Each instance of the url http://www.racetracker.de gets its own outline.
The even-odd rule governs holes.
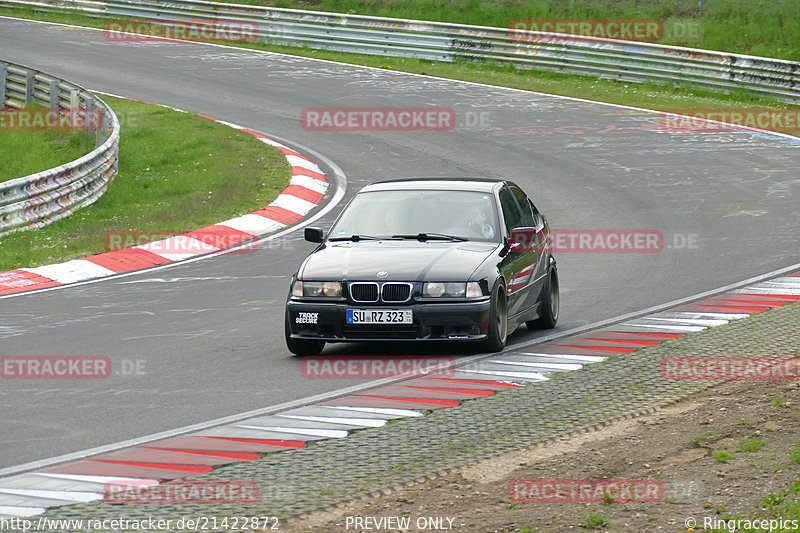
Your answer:
[[[45,516],[34,518],[0,518],[0,532],[34,532],[73,531],[105,533],[125,533],[139,531],[172,531],[179,530],[212,531],[222,530],[235,531],[262,530],[279,530],[280,522],[277,517],[264,516],[214,517],[201,516],[161,519],[151,517],[144,519],[52,519]]]

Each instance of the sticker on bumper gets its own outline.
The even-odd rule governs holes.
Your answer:
[[[318,324],[318,312],[299,312],[297,317],[295,319],[296,324]]]

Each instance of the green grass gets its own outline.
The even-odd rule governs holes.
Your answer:
[[[587,76],[528,69],[516,69],[512,66],[493,63],[458,60],[451,63],[427,61],[418,59],[371,56],[292,47],[269,46],[257,43],[256,48],[289,54],[413,73],[552,94],[659,110],[703,108],[795,108],[785,103],[742,90],[733,91],[728,94],[695,86],[671,86],[648,82],[642,83],[624,82]]]
[[[87,137],[84,132],[46,131],[39,130],[29,131],[14,131],[11,127],[12,121],[16,121],[17,112],[4,110],[0,130],[0,154],[2,154],[2,165],[0,165],[0,182],[32,174],[73,161],[90,152],[94,149],[94,137]]]
[[[787,495],[786,491],[783,491],[779,493],[771,493],[766,496],[762,502],[762,507],[769,508],[778,506],[784,502]]]
[[[589,529],[603,529],[610,528],[612,525],[608,518],[602,515],[592,514],[587,518],[585,522],[585,526]]]
[[[715,460],[720,463],[728,463],[730,459],[734,457],[733,454],[731,454],[725,451],[718,451],[720,452],[715,452],[712,454]]]
[[[716,434],[712,431],[707,431],[704,435],[698,436],[692,439],[691,443],[696,446],[699,446],[707,441],[716,437]]]
[[[239,3],[390,17],[428,20],[508,28],[511,21],[520,19],[541,18],[573,19],[578,18],[655,18],[667,21],[689,21],[699,24],[702,30],[700,39],[666,38],[662,44],[689,45],[693,47],[796,60],[800,59],[800,26],[795,22],[800,15],[800,4],[793,1],[755,0],[707,0],[702,13],[698,13],[698,0],[576,0],[507,0],[502,2],[487,0],[335,0],[274,0],[244,0]]]
[[[606,491],[604,491],[602,495],[602,499],[604,504],[610,505],[616,503],[616,497],[613,493]]]
[[[795,450],[790,453],[789,458],[792,464],[800,464],[800,440],[798,440],[795,445]]]
[[[783,408],[788,408],[789,404],[788,400],[782,397],[774,397],[772,400],[772,405],[776,407]]]
[[[759,438],[755,438],[740,442],[739,450],[743,452],[755,452],[761,449],[767,442]]]
[[[147,170],[145,165],[122,159],[120,179],[92,210],[70,218],[48,229],[3,239],[0,269],[34,265],[102,251],[102,246],[85,226],[98,224],[113,229],[124,228],[185,231],[254,209],[268,202],[270,195],[283,187],[268,179],[251,181],[244,177],[253,160],[243,156],[244,167],[237,167],[236,176],[254,187],[227,187],[224,181],[200,185],[199,179],[211,179],[212,168],[225,175],[217,160],[201,155],[206,149],[198,149],[198,160],[183,162],[203,164],[207,172],[198,171],[192,181],[172,176],[163,184],[153,175],[184,174],[162,163]],[[659,110],[689,108],[791,107],[778,101],[738,90],[728,94],[696,87],[620,82],[592,77],[531,70],[518,70],[509,65],[461,60],[453,63],[354,54],[252,43],[239,45],[243,47],[540,92]],[[575,9],[565,8],[569,3],[554,0],[505,2],[501,4],[475,0],[454,0],[444,3],[433,0],[384,0],[380,2],[325,0],[318,2],[287,2],[275,3],[282,6],[436,20],[504,26],[512,19],[538,17],[694,17],[695,0],[662,0],[644,3],[628,0],[575,0]],[[800,5],[765,2],[745,5],[734,0],[706,1],[707,9],[701,17],[706,31],[701,47],[777,57],[800,58],[800,26],[789,24]],[[2,8],[0,14],[101,28],[104,21],[77,14],[35,12],[29,9]],[[154,154],[145,148],[125,144],[138,135],[129,131],[123,121],[123,148],[139,154],[137,162],[142,163]],[[161,150],[177,139],[160,131],[153,131],[150,146]],[[193,136],[178,133],[183,143],[191,142]],[[275,177],[274,171],[263,170],[265,175]],[[728,32],[731,25],[738,25],[736,31]],[[714,44],[724,38],[729,40],[723,44]]]
[[[119,173],[105,194],[96,204],[42,229],[15,233],[0,238],[0,271],[26,266],[36,266],[104,252],[106,232],[133,230],[143,230],[173,234],[189,231],[265,206],[286,187],[291,172],[283,154],[247,134],[190,113],[183,113],[156,106],[112,98],[103,98],[120,117],[123,129],[120,145]]]
[[[517,69],[510,65],[503,65],[492,62],[459,60],[452,63],[438,62],[408,58],[395,58],[318,50],[306,48],[270,45],[262,43],[240,43],[235,46],[407,72],[580,98],[659,110],[702,108],[779,108],[794,107],[771,98],[758,96],[745,90],[735,90],[729,93],[685,85],[679,86],[644,83],[620,82],[588,76],[576,75],[537,70]],[[88,26],[103,27],[103,20],[73,14],[35,12],[29,9],[0,9],[1,14]],[[406,2],[399,3],[387,0],[388,4],[399,9]],[[301,6],[322,9],[323,4],[314,3]],[[779,49],[769,49],[768,55],[778,56]],[[454,0],[450,5],[454,6],[469,0]],[[624,4],[629,0],[614,0],[614,5]],[[596,0],[606,4],[613,0]],[[342,9],[347,12],[346,5],[342,4]]]

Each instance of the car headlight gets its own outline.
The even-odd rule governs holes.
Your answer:
[[[342,293],[342,286],[341,282],[335,281],[306,281],[296,280],[292,289],[292,295],[296,297],[306,296],[309,297],[340,297]]]
[[[474,298],[484,296],[478,282],[470,282],[466,283],[454,282],[426,282],[423,286],[423,297],[430,297],[437,298],[441,297],[454,298]]]
[[[477,298],[483,296],[483,292],[479,283],[475,281],[466,283],[466,298]]]

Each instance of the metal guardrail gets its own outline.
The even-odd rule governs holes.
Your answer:
[[[72,214],[76,210],[94,203],[106,190],[117,171],[120,124],[113,110],[93,94],[73,84],[20,65],[0,61],[0,93],[2,100],[0,107],[5,113],[35,105],[45,106],[55,117],[80,111],[91,117],[97,115],[98,121],[85,120],[86,135],[94,137],[96,148],[88,154],[67,164],[23,177],[0,182],[0,235],[22,230],[41,227]]]
[[[249,21],[257,23],[257,40],[269,43],[377,55],[418,58],[437,61],[472,60],[492,60],[509,63],[517,67],[544,69],[638,82],[645,81],[677,84],[693,84],[722,90],[745,89],[792,103],[800,103],[800,63],[782,60],[639,42],[594,38],[542,32],[456,24],[262,7],[191,0],[0,0],[0,6],[21,7],[60,11],[73,10],[92,16],[168,21],[182,20],[234,22]]]

